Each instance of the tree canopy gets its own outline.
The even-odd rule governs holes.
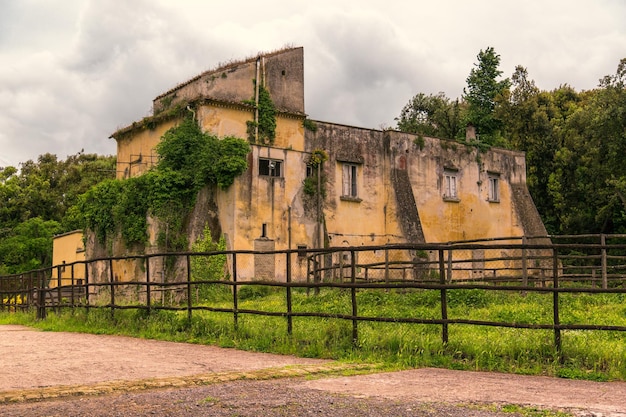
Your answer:
[[[0,168],[0,273],[14,273],[49,266],[51,262],[52,240],[53,235],[73,230],[80,227],[73,208],[82,194],[101,181],[115,176],[116,161],[114,156],[100,156],[81,152],[60,161],[56,155],[48,153],[41,155],[36,161],[30,160],[20,164],[19,169],[12,166]]]
[[[467,104],[466,121],[474,126],[484,142],[497,145],[500,140],[500,131],[502,123],[494,112],[497,98],[507,90],[510,84],[509,79],[497,80],[503,74],[499,68],[500,57],[495,51],[493,47],[488,47],[485,51],[481,50],[477,57],[478,61],[472,69],[466,80],[467,84],[463,97]]]

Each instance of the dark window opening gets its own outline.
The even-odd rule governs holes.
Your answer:
[[[259,160],[259,175],[263,176],[278,177],[282,176],[282,160],[267,159],[261,158]]]

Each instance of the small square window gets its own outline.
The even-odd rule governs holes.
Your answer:
[[[273,159],[259,158],[259,176],[282,177],[282,161]]]

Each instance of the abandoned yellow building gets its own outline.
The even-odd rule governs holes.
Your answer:
[[[157,162],[155,147],[165,132],[182,121],[180,112],[169,111],[175,108],[190,111],[202,130],[220,137],[231,136],[250,139],[251,145],[247,170],[227,189],[205,190],[199,201],[202,222],[208,221],[225,239],[228,249],[268,251],[301,248],[364,246],[404,243],[437,243],[463,240],[547,235],[526,186],[525,156],[522,152],[492,148],[485,152],[454,141],[413,135],[391,130],[373,130],[307,119],[304,103],[304,57],[302,48],[290,48],[226,65],[199,75],[154,98],[152,116],[115,132],[112,136],[117,142],[118,179],[140,175]],[[277,111],[275,140],[268,142],[259,141],[258,132],[250,130],[250,122],[258,122],[260,86],[267,90]],[[284,278],[283,258],[255,257],[240,267],[240,278]],[[311,164],[312,156],[327,159],[320,165]],[[192,242],[199,232],[190,231]]]

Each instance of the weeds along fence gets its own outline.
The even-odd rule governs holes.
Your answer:
[[[395,245],[275,251],[232,251],[197,253],[167,253],[95,259],[0,278],[0,308],[4,311],[36,309],[37,318],[45,318],[49,309],[57,311],[69,308],[108,309],[114,318],[116,311],[124,309],[185,311],[190,321],[195,311],[206,311],[231,315],[236,328],[241,314],[281,317],[285,319],[286,333],[292,334],[294,320],[303,317],[343,320],[352,323],[352,338],[355,343],[359,340],[359,322],[409,323],[441,327],[441,342],[448,343],[451,325],[487,326],[507,328],[548,330],[553,332],[556,351],[562,352],[562,331],[577,330],[626,331],[623,323],[584,323],[561,320],[561,300],[565,294],[626,294],[626,235],[587,235],[497,239],[439,244]],[[449,301],[460,293],[474,291],[504,291],[518,296],[533,293],[542,293],[551,312],[540,321],[523,317],[511,317],[504,321],[473,319],[470,314],[450,316]],[[437,316],[377,314],[370,308],[362,315],[359,294],[391,291],[406,294],[417,291],[433,293],[438,303]],[[293,296],[315,298],[322,291],[337,291],[346,296],[342,312],[331,312],[313,308],[307,311],[299,304],[294,307]],[[260,309],[247,307],[242,300],[261,288],[272,288],[284,296],[282,306]],[[228,295],[217,302],[214,296],[216,287]]]

